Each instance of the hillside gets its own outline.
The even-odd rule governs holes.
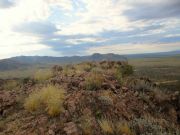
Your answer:
[[[34,78],[7,80],[0,80],[0,135],[59,135],[146,135],[150,134],[155,135],[179,135],[180,131],[180,91],[166,91],[158,87],[154,82],[147,78],[133,76],[133,68],[125,62],[117,61],[102,61],[100,62],[85,62],[78,64],[59,66],[55,66],[49,71],[36,73]]]
[[[29,66],[29,64],[22,62],[11,59],[3,59],[5,60],[0,60],[0,71],[8,70],[17,69],[24,68]]]
[[[0,71],[5,70],[10,70],[17,69],[21,68],[21,69],[30,67],[31,66],[37,65],[42,66],[50,65],[61,64],[67,64],[78,63],[88,61],[100,61],[105,60],[122,61],[127,61],[126,57],[123,57],[125,56],[110,53],[108,54],[99,54],[98,53],[88,56],[80,56],[62,57],[58,57],[40,56],[25,56],[13,57],[8,59],[0,60]]]

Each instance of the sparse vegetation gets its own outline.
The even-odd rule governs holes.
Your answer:
[[[130,58],[129,63],[134,66],[134,75],[137,77],[145,77],[150,78],[160,87],[165,90],[170,90],[170,91],[174,90],[175,91],[180,89],[180,72],[179,68],[180,64],[180,58],[178,54],[177,56],[169,57],[145,58],[131,59]]]
[[[123,77],[122,72],[120,68],[118,68],[117,70],[116,68],[115,76],[121,86],[123,83]]]
[[[69,76],[75,73],[75,67],[72,65],[65,65],[62,72],[65,76],[68,76],[69,74]]]
[[[35,80],[40,81],[44,81],[52,77],[53,75],[52,71],[48,69],[43,70],[42,68],[40,71],[39,69],[36,73],[35,71],[34,78]]]
[[[130,128],[129,124],[126,122],[114,122],[110,120],[106,119],[101,119],[103,120],[99,120],[98,122],[103,132],[109,134],[125,135],[123,134],[127,135],[133,135],[133,133]]]
[[[10,80],[8,81],[3,85],[3,89],[6,90],[17,90],[19,88],[20,84],[18,81],[14,80]]]
[[[31,112],[35,111],[40,108],[40,103],[41,99],[39,94],[41,94],[37,92],[33,92],[33,93],[29,95],[29,97],[25,100],[25,104],[24,105],[25,109]]]
[[[113,130],[114,127],[112,126],[114,126],[112,122],[112,121],[105,119],[100,120],[98,121],[99,125],[104,133],[113,134],[114,131]]]
[[[100,74],[96,72],[93,72],[91,73],[90,74],[88,77],[88,79],[87,77],[85,81],[86,89],[89,90],[95,90],[100,88],[103,82],[103,78],[102,74]]]
[[[123,134],[128,135],[133,135],[133,134],[128,123],[126,122],[122,123],[124,122],[117,122],[116,127],[116,131],[118,134],[122,134],[123,135]]]
[[[123,65],[123,68],[122,66],[121,71],[123,76],[127,76],[132,75],[134,71],[132,66],[130,65]]]
[[[3,131],[3,130],[5,127],[6,126],[4,121],[0,120],[0,132]]]
[[[144,135],[148,134],[157,135],[164,135],[179,134],[179,112],[180,92],[164,91],[164,89],[157,87],[152,80],[146,77],[139,77],[135,74],[129,74],[129,72],[123,75],[123,68],[126,68],[126,63],[110,61],[105,61],[101,62],[93,62],[87,64],[92,68],[83,70],[84,63],[76,65],[60,66],[53,67],[53,76],[42,79],[27,78],[17,79],[11,79],[21,83],[16,84],[21,88],[18,90],[7,90],[3,89],[3,84],[7,84],[8,80],[0,80],[0,105],[0,130],[2,131],[2,135],[19,134],[63,134],[74,134],[91,135],[95,134],[102,135]],[[16,86],[10,84],[11,88]]]
[[[134,130],[135,132],[136,130],[136,134],[148,134],[159,135],[163,135],[167,133],[163,127],[159,124],[158,123],[157,121],[151,119],[145,118],[141,118],[137,119],[134,119],[131,124],[131,125]]]
[[[93,129],[92,128],[93,124],[92,119],[90,116],[86,115],[82,116],[80,121],[81,125],[80,126],[83,131],[83,134],[86,135],[92,135],[93,133]]]
[[[25,101],[24,107],[29,111],[35,111],[39,109],[43,109],[45,104],[45,110],[47,110],[48,114],[52,116],[58,115],[59,113],[63,111],[63,104],[65,97],[65,90],[61,89],[60,89],[55,86],[47,85],[49,86],[45,87],[38,91],[32,93]]]

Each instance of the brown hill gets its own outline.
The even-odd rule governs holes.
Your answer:
[[[19,82],[16,88],[8,90],[4,86],[0,92],[0,135],[25,135],[74,135],[104,135],[108,134],[117,135],[138,135],[151,134],[155,135],[164,134],[178,134],[180,126],[180,93],[178,92],[169,93],[159,89],[152,81],[147,78],[134,78],[132,74],[133,70],[132,67],[125,62],[105,61],[100,62],[86,62],[76,65],[54,66],[52,70],[52,75],[46,80],[39,79],[40,77],[33,79],[27,79],[23,81],[15,80]]]

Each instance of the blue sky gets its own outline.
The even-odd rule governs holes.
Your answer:
[[[0,59],[16,56],[25,55],[36,55],[61,56],[84,55],[89,55],[95,53],[107,53],[126,54],[147,53],[180,50],[180,0],[98,0],[0,0]]]

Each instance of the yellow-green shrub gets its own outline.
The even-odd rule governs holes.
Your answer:
[[[84,135],[92,135],[93,133],[92,125],[93,127],[92,119],[89,115],[88,117],[88,114],[84,115],[83,115],[80,120],[81,125],[80,126],[82,130]]]
[[[19,85],[18,81],[14,80],[9,80],[11,81],[7,81],[3,86],[3,89],[8,90],[10,90],[17,89],[17,88]]]
[[[115,131],[113,131],[114,126],[113,128],[113,124],[110,120],[104,119],[98,121],[99,125],[101,128],[103,132],[111,134]]]
[[[110,134],[112,134],[125,135],[123,134],[128,135],[133,135],[133,133],[130,128],[128,124],[129,123],[123,122],[114,122],[110,120],[106,119],[102,119],[98,121],[99,125],[100,126],[102,131],[105,133]]]
[[[53,116],[57,115],[64,110],[63,105],[63,104],[65,97],[65,91],[64,89],[60,89],[55,86],[49,85],[48,86],[43,88],[39,91],[37,92],[33,92],[25,101],[24,107],[29,111],[34,111],[38,109],[45,108],[45,109],[49,115]]]
[[[40,96],[38,92],[33,92],[35,93],[30,94],[28,98],[25,99],[25,103],[24,104],[25,109],[31,112],[35,111],[40,108]]]
[[[116,124],[116,132],[118,132],[120,134],[132,135],[131,129],[130,128],[128,124],[127,123],[123,123],[119,122]]]
[[[43,69],[45,70],[40,69],[42,70],[38,70],[37,73],[36,71],[34,75],[34,79],[38,81],[44,81],[52,77],[53,75],[52,71],[51,70]]]

